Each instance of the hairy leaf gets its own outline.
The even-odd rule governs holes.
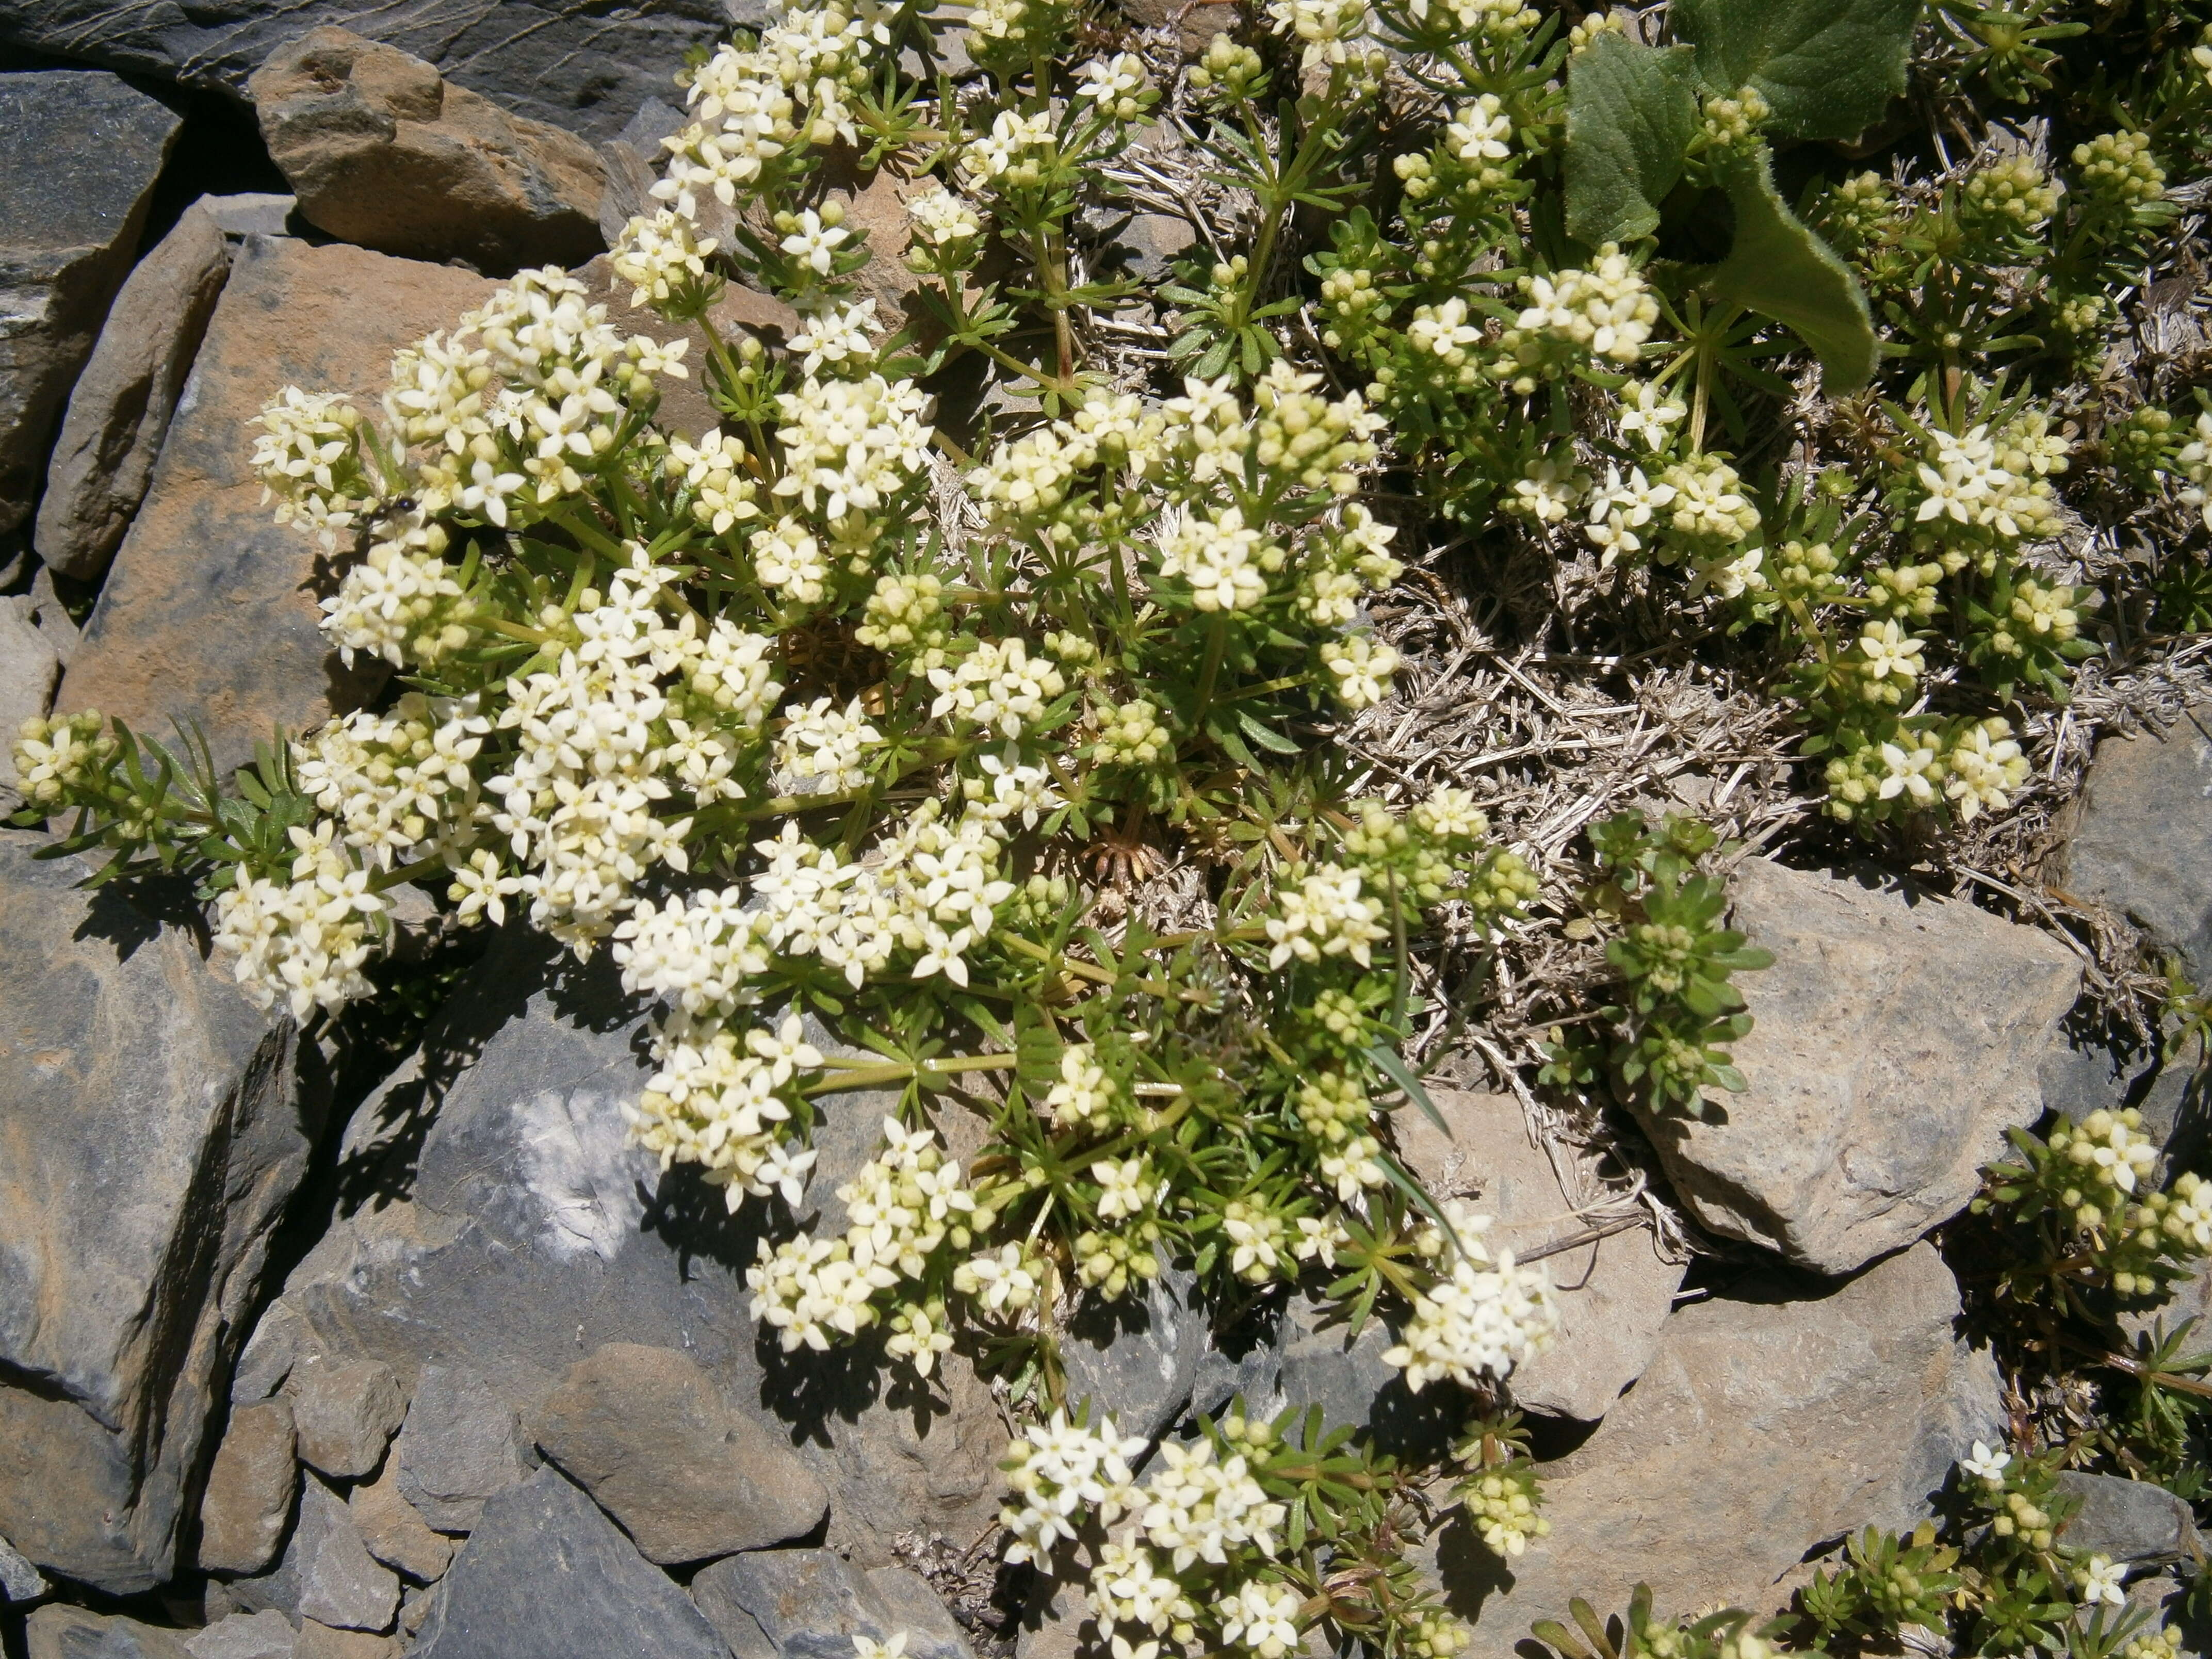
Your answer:
[[[1650,234],[1659,225],[1659,205],[1680,177],[1687,147],[1698,127],[1692,55],[1688,47],[1650,48],[1611,33],[1601,33],[1573,62],[1569,78],[1569,106],[1565,155],[1567,228],[1570,234],[1590,245],[1632,241]]]
[[[1779,321],[1798,334],[1821,359],[1825,391],[1832,396],[1854,392],[1869,380],[1876,361],[1876,339],[1866,299],[1849,270],[1827,246],[1791,213],[1776,190],[1765,149],[1733,158],[1716,170],[1735,207],[1737,228],[1730,253],[1711,273],[1708,284],[1716,295]]]
[[[1923,0],[1676,0],[1671,14],[1675,33],[1694,46],[1698,73],[1711,90],[1729,94],[1747,84],[1757,88],[1773,107],[1773,129],[1785,136],[1814,139],[1850,139],[1881,118],[1892,100],[1905,93],[1910,40],[1923,11]]]

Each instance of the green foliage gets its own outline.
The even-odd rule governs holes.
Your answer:
[[[1881,119],[1892,102],[1905,92],[1909,46],[1923,8],[1923,0],[1676,0],[1670,16],[1678,35],[1695,46],[1697,70],[1708,89],[1724,94],[1748,85],[1762,94],[1773,110],[1773,130],[1788,137],[1808,139],[1850,139]]]
[[[1567,230],[1588,245],[1632,242],[1658,229],[1662,204],[1681,178],[1698,119],[1693,55],[1686,46],[1656,50],[1603,33],[1576,60],[1570,77],[1565,133]]]
[[[2077,1124],[2063,1115],[2043,1138],[2017,1127],[2007,1131],[2020,1159],[1988,1167],[1972,1208],[2006,1226],[2011,1247],[2005,1279],[2011,1293],[2025,1300],[2050,1300],[2075,1317],[2095,1318],[2081,1299],[2090,1291],[2107,1291],[2124,1301],[2159,1299],[2212,1248],[2212,1186],[2191,1171],[2181,1171],[2165,1192],[2148,1188],[2157,1159],[2157,1145],[2142,1132],[2140,1113],[2130,1109],[2094,1112]]]
[[[1746,946],[1742,935],[1717,925],[1728,905],[1725,883],[1696,867],[1700,859],[1732,854],[1705,824],[1672,813],[1656,830],[1642,813],[1623,812],[1593,827],[1589,838],[1600,880],[1582,896],[1585,911],[1608,930],[1605,959],[1620,976],[1620,1000],[1603,1012],[1610,1030],[1601,1047],[1565,1031],[1553,1047],[1544,1080],[1570,1088],[1586,1085],[1601,1068],[1622,1098],[1638,1102],[1652,1111],[1703,1117],[1711,1109],[1708,1091],[1742,1091],[1746,1082],[1723,1044],[1741,1038],[1752,1025],[1731,975],[1771,965],[1770,953]]]
[[[1834,397],[1863,387],[1875,371],[1878,344],[1865,296],[1844,262],[1789,210],[1776,191],[1767,155],[1759,150],[1733,154],[1714,167],[1734,211],[1735,235],[1727,258],[1713,270],[1709,285],[1716,295],[1788,325],[1813,349],[1822,363],[1824,390]]]

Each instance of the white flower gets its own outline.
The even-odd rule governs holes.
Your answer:
[[[2115,1607],[2125,1606],[2126,1599],[2124,1585],[2126,1570],[2125,1565],[2114,1562],[2103,1554],[2093,1554],[2076,1569],[2075,1580],[2083,1601],[2091,1604],[2101,1602]]]
[[[835,250],[849,238],[849,233],[841,226],[825,226],[817,210],[808,208],[797,216],[796,228],[779,243],[782,251],[800,264],[825,276],[832,272]]]
[[[855,1634],[853,1638],[856,1659],[902,1659],[909,1632],[902,1628],[883,1642],[877,1642],[865,1636]]]
[[[1978,1439],[1972,1443],[1969,1456],[1960,1461],[1960,1468],[1962,1473],[1993,1486],[2001,1486],[2006,1480],[2009,1457],[2000,1449],[1993,1449]]]
[[[1917,678],[1924,668],[1922,641],[1907,635],[1899,623],[1891,618],[1869,623],[1857,643],[1869,678],[1879,680],[1895,676],[1909,680]]]

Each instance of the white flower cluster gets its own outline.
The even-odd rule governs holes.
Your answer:
[[[1185,1447],[1166,1442],[1160,1448],[1161,1466],[1145,1484],[1139,1522],[1146,1542],[1167,1553],[1176,1571],[1198,1560],[1225,1565],[1228,1549],[1249,1545],[1264,1555],[1275,1553],[1277,1532],[1285,1521],[1286,1506],[1268,1498],[1240,1454],[1218,1462],[1212,1441],[1201,1440]]]
[[[1430,1382],[1448,1378],[1474,1388],[1481,1376],[1502,1378],[1522,1358],[1547,1343],[1556,1327],[1557,1315],[1547,1278],[1541,1269],[1518,1267],[1509,1249],[1492,1257],[1480,1237],[1492,1220],[1454,1204],[1445,1211],[1461,1245],[1456,1249],[1440,1236],[1432,1240],[1439,1261],[1437,1282],[1417,1299],[1397,1345],[1384,1352],[1384,1362],[1404,1370],[1408,1388],[1417,1392]]]
[[[857,380],[808,380],[777,399],[783,424],[775,434],[785,447],[785,471],[775,485],[776,494],[798,497],[811,511],[819,507],[832,521],[852,513],[876,513],[898,495],[923,467],[931,429],[918,418],[927,409],[929,398],[909,381],[891,382],[873,373]]]
[[[1111,1413],[1099,1413],[1095,1423],[1071,1423],[1064,1411],[1056,1411],[1048,1422],[1031,1425],[1011,1443],[1002,1466],[1018,1502],[1003,1508],[1000,1521],[1016,1539],[1004,1557],[1007,1561],[1046,1563],[1058,1540],[1075,1538],[1077,1523],[1091,1515],[1109,1526],[1136,1504],[1130,1461],[1145,1452],[1146,1443],[1142,1437],[1120,1437]]]
[[[1248,610],[1257,605],[1267,593],[1267,574],[1281,569],[1286,555],[1279,545],[1266,541],[1261,530],[1246,525],[1241,509],[1231,505],[1213,518],[1196,514],[1182,514],[1164,540],[1158,570],[1164,578],[1180,578],[1189,584],[1193,605],[1203,611]]]
[[[1985,530],[2006,543],[2048,536],[2057,528],[2057,509],[2050,475],[2065,470],[2069,444],[2048,428],[2047,419],[2037,414],[1993,435],[1986,424],[1976,424],[1963,434],[1932,430],[1915,474],[1923,495],[1914,515],[1915,523],[1939,532],[1948,525]]]
[[[641,547],[602,595],[587,590],[570,620],[582,641],[563,651],[556,665],[507,684],[507,704],[497,724],[515,734],[517,748],[506,770],[484,786],[498,803],[489,821],[510,842],[533,924],[585,954],[616,925],[645,871],[659,863],[682,872],[690,865],[683,840],[690,821],[658,817],[653,809],[673,792],[662,773],[669,751],[656,726],[668,709],[654,656],[662,634],[655,597],[676,573],[653,566]]]
[[[1025,115],[1002,110],[995,116],[990,131],[976,138],[960,152],[958,167],[974,186],[1000,194],[1039,186],[1058,156],[1058,141],[1048,112]]]
[[[885,1146],[836,1193],[847,1209],[848,1224],[841,1237],[799,1235],[771,1249],[764,1237],[748,1277],[754,1316],[780,1331],[783,1350],[829,1348],[836,1334],[848,1339],[882,1320],[878,1294],[921,1277],[932,1256],[949,1239],[963,1248],[978,1211],[975,1198],[927,1128],[909,1131],[890,1118],[884,1120]],[[898,1322],[902,1338],[892,1349],[926,1376],[951,1341],[940,1310],[909,1297]]]
[[[1521,279],[1526,305],[1501,341],[1506,353],[1502,368],[1509,378],[1563,365],[1583,354],[1619,365],[1635,363],[1659,316],[1658,307],[1628,256],[1607,242],[1591,269],[1567,269],[1550,276],[1533,276]]]
[[[1387,907],[1380,899],[1362,896],[1362,876],[1356,868],[1324,865],[1292,870],[1276,888],[1274,913],[1264,923],[1270,946],[1269,968],[1279,969],[1292,960],[1316,963],[1325,956],[1346,955],[1364,967],[1370,964],[1370,947],[1388,937]]]
[[[1269,0],[1267,14],[1275,33],[1288,34],[1304,44],[1300,67],[1309,70],[1346,63],[1372,33],[1373,14],[1367,0]]]
[[[344,844],[366,854],[385,871],[429,855],[432,841],[465,843],[473,839],[478,791],[471,764],[482,749],[491,722],[478,712],[480,697],[434,699],[409,691],[386,716],[360,712],[328,723],[292,749],[301,790],[343,829]]]
[[[1024,641],[1016,638],[1001,641],[981,641],[957,663],[929,670],[928,681],[938,694],[929,709],[932,719],[951,718],[970,728],[1017,740],[1065,689],[1065,679],[1054,659],[1042,653],[1032,655]]]
[[[372,954],[371,921],[387,909],[386,901],[371,887],[370,874],[332,844],[337,824],[325,819],[312,832],[295,825],[288,833],[295,854],[287,881],[277,881],[246,874],[216,896],[216,944],[237,957],[234,975],[250,1000],[265,1008],[283,996],[295,1018],[304,1019],[317,1006],[331,1012],[371,991],[362,970]]]

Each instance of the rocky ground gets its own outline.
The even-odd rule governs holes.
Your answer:
[[[582,972],[520,930],[419,978],[420,1007],[309,1036],[254,1012],[211,964],[202,917],[181,890],[82,891],[84,865],[33,860],[43,836],[16,829],[0,841],[0,1638],[35,1659],[613,1655],[833,1659],[903,1629],[910,1659],[1071,1653],[1083,1636],[1080,1604],[995,1559],[1007,1401],[957,1354],[926,1394],[839,1355],[787,1357],[757,1338],[742,1285],[755,1240],[714,1194],[628,1145],[617,1106],[644,1075],[641,1019],[603,964]],[[271,525],[246,462],[244,422],[284,383],[377,395],[392,349],[445,325],[518,264],[582,266],[635,204],[682,52],[732,21],[717,0],[396,9],[326,1],[198,9],[89,0],[0,0],[0,730],[53,707],[201,724],[217,765],[379,694],[379,675],[337,665],[314,624],[330,573],[309,540]],[[1443,1091],[1449,1138],[1413,1119],[1400,1144],[1435,1191],[1473,1195],[1562,1288],[1562,1338],[1514,1381],[1545,1462],[1553,1534],[1505,1571],[1455,1521],[1425,1546],[1486,1659],[1578,1594],[1613,1604],[1646,1579],[1679,1605],[1778,1606],[1816,1553],[1866,1525],[1908,1526],[1966,1449],[2027,1408],[1970,1319],[1974,1274],[1945,1237],[2010,1126],[2128,1103],[2179,1161],[2199,1148],[2205,1115],[2186,1069],[2099,1042],[2089,953],[2066,934],[1885,878],[1798,856],[1737,867],[1735,921],[1777,960],[1742,981],[1758,1026],[1736,1052],[1752,1087],[1716,1122],[1621,1124],[1607,1156],[1533,1130],[1522,1092]],[[1160,1439],[1241,1394],[1256,1407],[1310,1403],[1410,1450],[1457,1428],[1382,1364],[1379,1327],[1348,1341],[1298,1301],[1257,1303],[1221,1328],[1166,1279],[1133,1321],[1078,1316],[1066,1346],[1071,1394],[1110,1402],[1126,1431]],[[2212,970],[2212,703],[2104,740],[2028,886]],[[2085,1504],[2067,1540],[2143,1568],[2142,1598],[2200,1547],[2187,1506],[2149,1485],[2075,1474]],[[835,1188],[873,1146],[881,1103],[844,1096],[828,1111],[811,1194],[836,1228]],[[851,189],[896,307],[902,218],[888,178]],[[1139,270],[1188,242],[1182,221],[1148,215],[1118,232]],[[775,326],[775,301],[733,295],[742,321]],[[2210,1277],[2184,1289],[2174,1318],[2212,1304]]]

